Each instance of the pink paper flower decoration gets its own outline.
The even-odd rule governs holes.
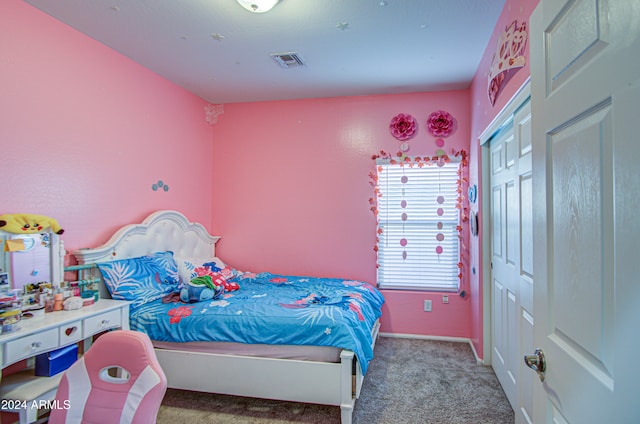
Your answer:
[[[433,136],[440,137],[445,137],[449,136],[452,132],[454,128],[454,120],[451,114],[442,110],[441,110],[431,113],[427,119],[427,124],[428,130]]]
[[[417,121],[410,115],[401,113],[392,118],[390,125],[390,131],[393,136],[397,139],[403,141],[411,138],[414,136],[417,129]]]

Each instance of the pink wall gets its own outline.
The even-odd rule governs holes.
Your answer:
[[[472,110],[471,123],[470,158],[470,184],[475,184],[480,188],[482,184],[481,177],[481,150],[479,144],[479,137],[491,122],[499,113],[528,78],[530,74],[529,65],[529,42],[527,42],[526,51],[527,62],[525,66],[512,74],[511,78],[506,81],[493,107],[487,95],[487,81],[492,58],[499,35],[516,19],[519,24],[524,21],[528,23],[531,14],[537,5],[539,0],[507,0],[498,21],[475,75],[470,89]],[[471,299],[470,312],[473,319],[471,323],[471,339],[479,356],[483,357],[483,325],[482,280],[481,276],[483,271],[481,242],[483,235],[481,231],[483,217],[480,213],[479,237],[471,238],[469,246],[470,250],[471,266],[475,268],[476,272],[470,276],[470,285]],[[478,194],[479,203],[472,205],[473,211],[482,210],[481,189]]]
[[[0,185],[1,213],[32,212],[56,217],[67,231],[63,237],[69,250],[104,242],[113,231],[124,224],[138,222],[154,209],[179,209],[192,220],[211,224],[210,230],[223,234],[218,253],[238,267],[288,273],[338,276],[375,282],[374,221],[367,201],[371,195],[368,174],[374,167],[370,157],[380,149],[395,152],[399,143],[387,132],[390,118],[401,111],[416,116],[421,127],[412,142],[411,154],[433,154],[436,147],[423,126],[426,115],[437,109],[446,109],[458,119],[459,127],[446,146],[471,150],[471,180],[480,186],[478,136],[528,77],[528,66],[516,73],[501,93],[495,106],[489,104],[486,93],[487,75],[498,33],[514,19],[528,19],[538,0],[508,0],[469,91],[444,92],[224,105],[226,110],[212,130],[204,121],[203,101],[108,48],[18,0],[0,1],[0,137],[4,184]],[[471,337],[478,353],[482,355],[482,326],[481,255],[478,237],[470,240],[471,264],[478,271],[468,279],[469,297],[450,296],[450,304],[442,305],[440,294],[387,291],[382,332]],[[422,313],[423,299],[434,299],[433,313]],[[150,190],[159,179],[170,186],[169,192]]]
[[[160,209],[180,209],[192,220],[208,223],[211,215],[211,183],[212,128],[205,122],[204,101],[104,46],[19,0],[1,0],[0,5],[0,135],[3,182],[0,186],[0,213],[36,213],[55,217],[66,230],[63,239],[68,250],[101,244],[120,226],[139,221],[153,211]],[[169,191],[153,191],[151,185],[160,179],[169,186]]]
[[[469,149],[470,129],[469,92],[465,90],[401,95],[349,97],[292,101],[227,104],[214,129],[213,172],[213,230],[223,236],[218,246],[218,255],[240,269],[302,275],[337,276],[375,282],[375,219],[369,208],[368,200],[372,193],[368,174],[375,169],[371,156],[382,150],[396,153],[400,143],[390,135],[388,127],[391,118],[400,112],[412,114],[419,122],[418,134],[410,141],[412,155],[433,155],[437,149],[434,138],[426,131],[425,120],[430,113],[439,109],[448,110],[457,120],[459,128],[447,140],[446,149]],[[469,299],[451,295],[449,304],[443,305],[439,294],[388,291],[381,331],[387,332],[459,337],[469,337]],[[423,313],[423,299],[434,299],[433,313]]]

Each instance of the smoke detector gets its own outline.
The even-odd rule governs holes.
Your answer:
[[[301,66],[304,66],[304,63],[297,53],[291,52],[286,53],[271,53],[270,55],[274,61],[276,61],[281,67],[285,68],[289,68]]]

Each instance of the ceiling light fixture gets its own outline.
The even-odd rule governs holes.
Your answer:
[[[267,12],[273,8],[280,0],[236,0],[241,6],[250,11],[256,13],[262,13]]]

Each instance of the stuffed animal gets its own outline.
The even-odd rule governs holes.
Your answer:
[[[180,292],[180,300],[185,303],[193,303],[218,298],[224,291],[224,286],[221,284],[216,284],[214,279],[215,278],[209,275],[199,276],[194,278],[188,283],[184,285]]]
[[[52,231],[58,234],[63,234],[64,231],[55,219],[41,215],[29,214],[4,214],[0,216],[0,230],[17,234],[31,234],[40,233],[50,227]]]
[[[240,286],[235,282],[226,281],[234,276],[231,270],[228,266],[223,269],[218,268],[214,263],[206,263],[201,267],[195,268],[194,271],[197,276],[212,276],[214,284],[223,286],[225,292],[239,290]],[[212,264],[212,267],[208,266]]]
[[[215,262],[207,262],[202,265],[202,268],[208,269],[212,272],[218,272],[222,270]]]

